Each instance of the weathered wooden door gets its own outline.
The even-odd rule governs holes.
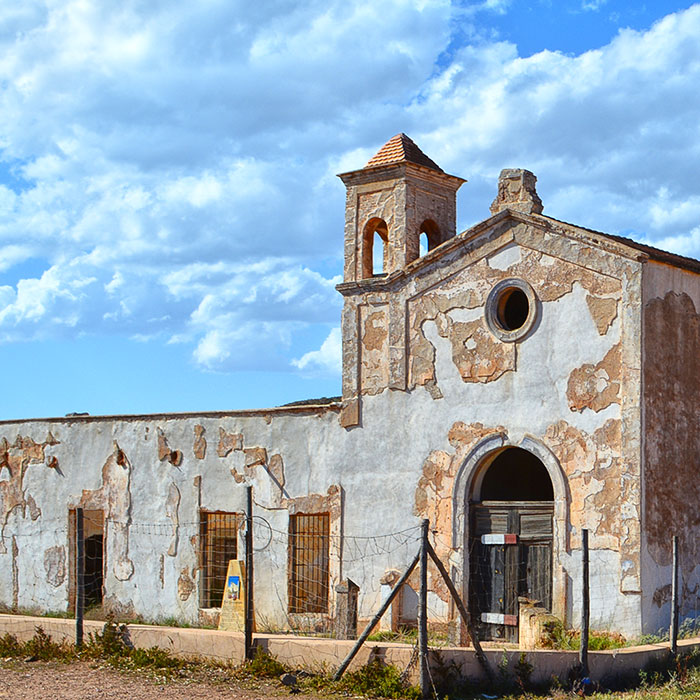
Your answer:
[[[553,502],[486,502],[471,504],[470,573],[470,594],[471,608],[481,639],[518,642],[518,598],[522,596],[539,602],[541,606],[551,610],[552,572],[552,526]]]

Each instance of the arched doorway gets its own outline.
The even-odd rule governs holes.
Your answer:
[[[544,464],[535,454],[519,447],[506,447],[489,454],[483,459],[473,480],[470,497],[469,588],[471,605],[481,638],[516,642],[518,638],[518,598],[524,597],[552,610],[552,568],[554,493],[552,481]]]

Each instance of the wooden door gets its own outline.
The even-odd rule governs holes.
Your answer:
[[[518,642],[518,597],[523,596],[538,602],[543,607],[551,611],[552,537],[553,504],[549,502],[486,502],[471,504],[470,573],[470,602],[480,638],[513,642]]]

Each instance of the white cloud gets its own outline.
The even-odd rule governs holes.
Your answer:
[[[581,9],[585,11],[597,11],[601,9],[607,2],[607,0],[581,0]]]
[[[0,164],[17,179],[0,190],[0,340],[100,332],[189,344],[198,365],[217,370],[270,366],[308,371],[337,371],[339,335],[333,330],[319,350],[303,346],[306,330],[337,323],[341,301],[334,288],[342,263],[344,191],[334,173],[359,168],[391,135],[404,130],[445,169],[469,179],[460,198],[462,226],[486,216],[500,168],[526,166],[537,173],[546,214],[613,232],[631,231],[686,254],[700,255],[697,227],[700,201],[694,166],[700,158],[700,43],[700,5],[669,16],[645,32],[623,30],[610,44],[576,57],[547,51],[522,59],[513,43],[488,41],[480,23],[510,7],[508,0],[489,0],[461,9],[446,0],[380,0],[251,3],[209,0],[206,4],[126,1],[113,6],[86,0],[6,0],[0,8]],[[465,36],[479,36],[470,44],[452,46],[456,20]],[[26,272],[23,263],[40,259],[40,272]]]
[[[292,360],[292,364],[301,370],[311,372],[328,373],[334,375],[339,375],[341,369],[342,353],[342,341],[340,327],[335,327],[331,331],[318,350],[308,352],[298,359]]]

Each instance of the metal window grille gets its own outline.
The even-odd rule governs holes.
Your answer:
[[[329,569],[329,514],[324,514],[299,514],[290,516],[289,527],[289,568],[288,587],[289,613],[328,613]]]
[[[221,606],[229,561],[237,558],[237,529],[238,519],[236,513],[200,511],[200,543],[202,580],[201,597],[201,606],[207,608]]]

